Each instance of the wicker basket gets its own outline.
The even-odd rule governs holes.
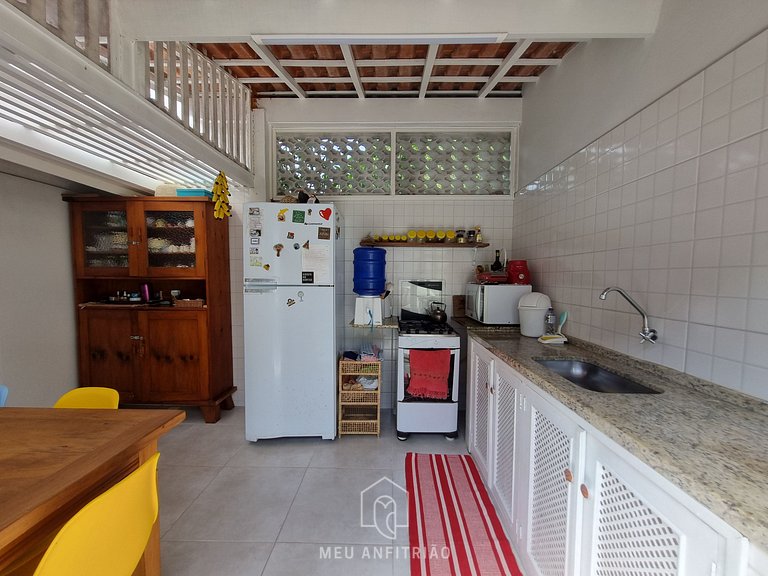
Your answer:
[[[339,435],[350,434],[371,434],[380,435],[380,414],[381,363],[377,361],[365,362],[341,359],[339,363],[339,382],[338,431]],[[377,379],[379,386],[374,390],[345,390],[344,387],[354,382],[361,376]]]
[[[204,299],[192,299],[186,300],[178,299],[174,301],[174,307],[183,308],[203,308],[205,303]]]

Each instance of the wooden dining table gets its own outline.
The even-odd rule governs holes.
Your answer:
[[[61,526],[88,502],[126,476],[157,451],[157,439],[184,420],[185,412],[180,410],[136,409],[102,410],[88,409],[16,408],[0,408],[0,576],[32,574],[42,555]],[[160,575],[160,543],[157,521],[142,559],[134,575],[155,576]]]

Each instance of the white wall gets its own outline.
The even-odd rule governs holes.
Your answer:
[[[514,245],[528,260],[539,289],[552,296],[556,309],[570,311],[566,333],[768,400],[768,130],[768,32],[764,32],[648,106],[552,169],[514,201]],[[603,289],[614,284],[625,288],[649,312],[652,327],[660,332],[656,345],[639,343],[640,316],[614,292],[603,302],[597,299]]]
[[[0,382],[10,387],[8,406],[51,406],[61,394],[74,387],[77,382],[76,347],[76,330],[68,210],[61,198],[62,189],[0,173],[0,284]]]
[[[510,197],[403,197],[366,197],[335,197],[328,199],[337,204],[343,217],[345,284],[343,288],[345,325],[343,339],[345,349],[358,350],[362,342],[369,341],[382,347],[385,352],[383,368],[382,406],[389,409],[394,403],[393,385],[396,366],[392,344],[393,331],[363,329],[346,326],[354,318],[353,267],[353,251],[364,236],[374,233],[391,232],[404,232],[411,228],[453,229],[479,226],[491,247],[483,249],[388,248],[386,278],[393,283],[393,295],[390,299],[396,316],[399,312],[398,291],[399,281],[403,279],[439,279],[445,282],[445,300],[451,313],[451,295],[464,293],[464,285],[471,278],[476,264],[490,264],[493,260],[493,249],[511,247],[512,203]],[[452,126],[463,127],[511,126],[520,121],[521,101],[454,99],[428,100],[320,100],[312,99],[304,100],[260,100],[266,117],[265,147],[272,146],[272,128],[276,126],[347,126],[352,128],[372,125],[406,127]]]
[[[562,66],[549,69],[535,85],[526,87],[523,100],[524,122],[521,128],[520,183],[526,184],[620,123],[768,26],[768,2],[760,0],[664,0],[655,35],[643,40],[596,40],[575,49],[567,55]]]

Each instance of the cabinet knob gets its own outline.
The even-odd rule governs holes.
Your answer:
[[[586,499],[590,498],[589,497],[589,491],[586,485],[585,484],[581,484],[580,489],[582,496]]]
[[[569,469],[565,469],[564,474],[565,480],[570,483],[571,482],[573,481],[573,475],[571,470]]]

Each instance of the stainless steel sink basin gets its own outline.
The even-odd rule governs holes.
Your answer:
[[[568,359],[534,359],[538,363],[580,387],[593,391],[603,393],[640,394],[659,394],[660,392],[626,378],[620,375],[590,363],[578,360]]]

